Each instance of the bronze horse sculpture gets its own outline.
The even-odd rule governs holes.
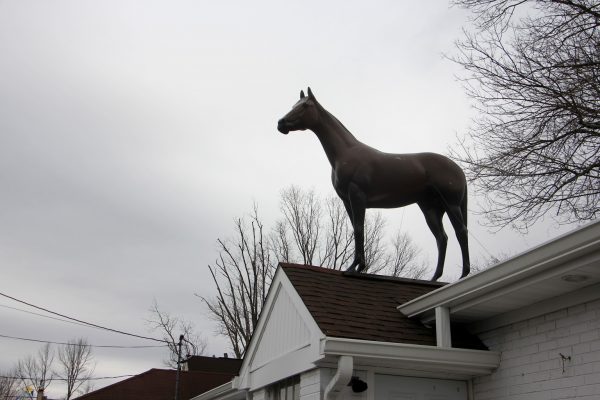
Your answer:
[[[300,91],[300,99],[286,115],[278,121],[277,129],[284,134],[294,131],[308,129],[314,132],[320,141],[332,168],[332,182],[336,192],[343,202],[354,229],[355,257],[347,272],[361,272],[366,268],[364,246],[364,221],[366,208],[395,208],[417,203],[423,213],[427,223],[437,242],[438,260],[432,280],[437,280],[443,273],[447,243],[447,238],[442,221],[443,215],[447,213],[454,229],[461,249],[463,263],[461,278],[467,276],[470,270],[467,223],[467,189],[465,175],[459,166],[445,156],[433,153],[395,154],[382,152],[358,141],[340,121],[319,104],[309,87],[307,97]]]

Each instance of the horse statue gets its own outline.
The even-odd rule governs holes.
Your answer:
[[[277,129],[284,134],[294,131],[309,129],[314,132],[321,143],[332,168],[331,177],[334,189],[343,202],[354,229],[355,251],[354,259],[347,272],[362,272],[366,267],[364,245],[364,221],[366,208],[395,208],[417,203],[424,215],[427,224],[436,239],[438,251],[437,267],[431,281],[436,281],[443,273],[447,243],[447,238],[442,221],[443,215],[447,213],[455,231],[462,253],[462,278],[468,275],[470,270],[467,223],[467,189],[465,176],[461,168],[447,157],[433,153],[395,154],[382,152],[358,141],[340,121],[319,104],[309,87],[307,96],[300,91],[300,99],[286,115],[278,121]]]

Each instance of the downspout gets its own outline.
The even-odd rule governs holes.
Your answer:
[[[324,400],[335,400],[342,390],[346,387],[352,376],[353,370],[353,356],[340,356],[338,360],[338,367],[336,372],[327,386],[324,392]]]

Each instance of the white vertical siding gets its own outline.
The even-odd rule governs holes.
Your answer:
[[[269,322],[262,334],[259,346],[256,351],[252,364],[254,368],[263,365],[276,358],[310,344],[311,334],[309,329],[287,292],[279,287],[276,298],[274,300],[274,304],[269,316]]]

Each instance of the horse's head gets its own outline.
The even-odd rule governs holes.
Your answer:
[[[317,102],[309,86],[308,91],[308,96],[306,96],[302,90],[300,93],[300,99],[286,115],[278,121],[278,124],[277,128],[281,133],[286,134],[291,131],[311,129],[315,125],[318,120],[319,114],[317,107]]]

